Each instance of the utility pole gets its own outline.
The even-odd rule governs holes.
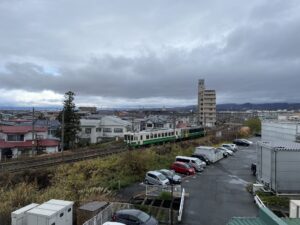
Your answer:
[[[32,154],[33,154],[37,153],[35,151],[35,129],[34,125],[35,113],[34,106],[32,109]]]
[[[63,156],[64,146],[64,108],[62,111],[62,117],[61,132],[61,150]]]

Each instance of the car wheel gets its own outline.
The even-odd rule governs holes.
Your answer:
[[[185,174],[188,176],[191,174],[188,172]]]
[[[149,184],[149,181],[147,180],[145,180],[145,184]]]

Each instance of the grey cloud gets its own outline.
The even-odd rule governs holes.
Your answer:
[[[6,31],[0,38],[0,60],[5,66],[4,72],[0,72],[0,88],[8,90],[19,89],[37,92],[44,90],[52,90],[58,93],[63,93],[68,90],[73,90],[79,95],[94,99],[98,96],[114,99],[125,99],[135,101],[153,98],[187,100],[196,99],[198,78],[205,78],[208,88],[216,89],[221,102],[299,101],[298,93],[300,58],[300,17],[297,12],[300,4],[295,1],[288,2],[282,1],[254,1],[244,4],[237,0],[228,1],[224,4],[219,1],[192,1],[188,2],[160,1],[116,1],[112,4],[96,1],[85,2],[70,0],[65,1],[59,5],[53,1],[28,0],[11,3],[7,1],[0,5],[0,27]],[[59,75],[53,74],[54,69]]]

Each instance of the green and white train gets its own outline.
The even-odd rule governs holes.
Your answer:
[[[164,143],[173,141],[177,141],[201,137],[205,136],[205,133],[204,128],[200,127],[188,127],[190,128],[185,128],[167,129],[163,129],[146,131],[134,132],[128,132],[124,134],[124,142],[126,142],[128,146],[135,147],[144,146],[148,145]]]

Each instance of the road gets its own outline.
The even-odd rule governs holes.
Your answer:
[[[237,216],[241,217],[246,216],[257,216],[258,210],[256,206],[253,202],[253,198],[246,190],[247,183],[255,181],[255,178],[251,175],[250,166],[252,162],[255,162],[256,156],[255,146],[251,146],[249,147],[241,147],[233,156],[223,159],[215,164],[207,167],[204,172],[185,180],[183,184],[189,196],[186,200],[183,216],[182,224],[187,225],[225,225],[232,217]]]

